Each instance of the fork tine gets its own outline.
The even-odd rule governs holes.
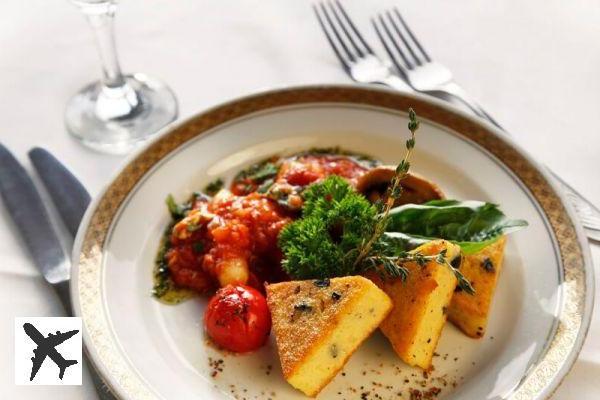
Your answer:
[[[421,66],[422,64],[421,60],[416,54],[413,49],[411,45],[407,40],[402,32],[394,20],[389,10],[388,12],[387,10],[386,15],[393,29],[411,55],[413,59],[417,66]]]
[[[327,4],[331,12],[344,33],[346,37],[352,46],[359,57],[363,57],[364,53],[357,44],[350,33],[340,17],[338,11],[334,8],[333,4],[330,0]]]
[[[381,13],[378,16],[379,21],[387,35],[389,40],[392,44],[404,62],[406,66],[406,68],[411,69],[415,68],[411,62],[406,56],[404,52],[398,44],[383,17]],[[393,60],[396,57],[391,56]]]
[[[348,62],[344,58],[338,48],[335,44],[333,39],[328,32],[315,4],[312,5],[313,9],[320,25],[326,37],[326,38],[343,67],[347,72],[349,68]]]
[[[399,73],[405,81],[407,80],[405,71],[405,67],[398,62],[397,58],[388,44],[385,38],[376,22],[375,18],[371,18],[371,22],[374,28],[379,39],[388,55],[395,66]]]
[[[427,62],[431,62],[431,59],[428,54],[421,45],[404,20],[397,8],[393,8],[396,15],[400,21],[402,25],[412,40],[425,58]]]
[[[374,54],[373,50],[371,48],[364,39],[355,25],[352,21],[339,1],[340,0],[335,0],[335,2],[338,8],[343,16],[345,20],[352,30],[361,43],[366,49],[368,53],[373,54]]]
[[[321,11],[328,23],[330,28],[337,39],[337,40],[343,49],[350,61],[355,62],[355,56],[351,52],[344,41],[340,35],[327,10],[323,2],[318,5],[320,5]]]

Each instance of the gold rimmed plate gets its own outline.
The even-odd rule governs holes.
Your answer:
[[[283,381],[273,340],[260,350],[248,355],[225,355],[206,343],[201,322],[207,299],[197,298],[176,306],[162,305],[151,296],[153,263],[160,239],[169,218],[163,201],[169,192],[181,201],[217,177],[230,177],[238,170],[265,157],[316,147],[338,146],[394,163],[403,155],[408,108],[413,106],[422,121],[412,167],[439,184],[450,198],[483,200],[501,204],[507,216],[529,220],[530,227],[510,236],[486,337],[479,340],[467,338],[449,323],[445,326],[432,372],[426,375],[401,363],[381,334],[376,333],[354,354],[344,369],[324,390],[318,398],[358,398],[363,393],[384,398],[410,397],[410,390],[441,389],[440,398],[486,398],[547,399],[567,373],[576,358],[588,328],[593,301],[593,278],[588,246],[573,213],[542,168],[520,148],[489,125],[427,97],[353,86],[314,86],[276,90],[245,97],[208,110],[171,127],[134,156],[96,199],[87,213],[76,240],[71,289],[75,313],[83,319],[85,345],[94,363],[111,389],[122,399],[198,398],[297,399],[305,397]]]

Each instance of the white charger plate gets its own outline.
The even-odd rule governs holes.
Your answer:
[[[266,157],[314,147],[340,146],[345,149],[372,155],[387,163],[395,163],[403,156],[408,107],[414,107],[421,121],[412,168],[438,183],[450,198],[484,200],[500,204],[508,217],[528,219],[530,226],[510,237],[486,336],[479,340],[469,339],[448,322],[444,329],[434,362],[435,371],[425,379],[421,372],[400,362],[383,336],[376,332],[352,357],[344,369],[319,395],[319,399],[358,398],[365,392],[372,398],[409,398],[410,388],[441,387],[440,397],[456,399],[541,399],[549,397],[569,370],[580,349],[590,321],[593,298],[593,275],[587,243],[570,209],[542,169],[525,152],[489,125],[429,98],[358,86],[322,86],[285,89],[250,96],[216,107],[167,129],[165,133],[134,155],[88,210],[75,244],[71,291],[75,313],[83,318],[85,344],[93,362],[113,392],[123,399],[300,399],[305,397],[283,380],[273,339],[258,352],[247,355],[225,355],[207,344],[201,322],[207,299],[197,298],[176,306],[162,305],[151,296],[153,264],[161,236],[169,218],[163,199],[171,192],[180,201],[217,177],[229,177],[241,168]],[[214,377],[210,359],[224,359],[224,369]]]

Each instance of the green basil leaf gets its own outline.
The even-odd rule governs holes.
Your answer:
[[[402,241],[409,250],[426,241],[436,239],[445,239],[460,245],[465,254],[473,254],[494,242],[502,235],[517,231],[527,226],[527,222],[523,220],[514,220],[506,217],[495,204],[477,201],[436,200],[423,204],[409,204],[391,209],[387,237],[397,243]]]

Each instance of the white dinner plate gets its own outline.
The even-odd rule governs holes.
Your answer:
[[[543,399],[549,397],[571,367],[581,347],[591,318],[593,277],[588,247],[573,213],[543,170],[521,149],[490,126],[430,98],[356,86],[321,86],[285,89],[258,94],[230,102],[176,124],[134,156],[94,202],[87,213],[76,240],[71,289],[75,313],[83,318],[85,344],[93,362],[111,389],[122,399],[301,399],[305,397],[288,385],[282,377],[274,341],[250,355],[226,355],[207,344],[201,321],[207,299],[196,298],[175,306],[163,305],[151,296],[153,265],[161,236],[169,220],[164,198],[171,192],[179,202],[217,177],[230,177],[238,170],[265,157],[316,147],[339,146],[347,150],[369,154],[387,163],[396,163],[404,153],[408,107],[414,107],[421,121],[411,168],[438,183],[450,198],[483,200],[500,204],[508,217],[527,219],[530,227],[510,236],[485,338],[477,340],[466,337],[451,324],[446,323],[434,362],[435,370],[427,375],[400,362],[381,333],[376,333],[359,348],[339,375],[321,393],[318,399],[391,398],[410,399],[410,389],[441,388],[439,397],[455,399]],[[222,359],[222,372],[213,362]]]

